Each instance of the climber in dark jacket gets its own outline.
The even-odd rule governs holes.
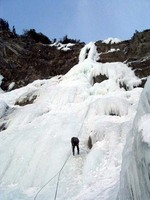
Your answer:
[[[73,137],[71,138],[72,150],[74,156],[75,152],[75,145],[77,147],[77,151],[79,155],[79,139],[77,137]]]

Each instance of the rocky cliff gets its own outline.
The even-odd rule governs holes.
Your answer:
[[[107,62],[118,62],[118,61],[127,63],[129,67],[130,67],[134,70],[135,74],[143,80],[142,85],[143,87],[144,85],[148,75],[150,75],[150,30],[146,30],[142,32],[136,32],[130,40],[123,41],[118,43],[114,43],[110,42],[106,44],[101,41],[95,42],[98,47],[98,52],[100,53],[100,57],[99,61],[104,63]]]
[[[26,85],[38,79],[46,79],[56,75],[64,74],[70,70],[74,65],[78,63],[78,57],[81,49],[84,45],[84,43],[76,42],[72,45],[68,44],[48,44],[48,45],[37,42],[31,38],[13,35],[11,31],[0,31],[0,74],[4,77],[1,86],[3,90],[11,89],[10,84],[13,85],[13,89],[21,87]],[[97,49],[99,53],[99,62],[124,62],[135,71],[135,74],[143,80],[142,85],[143,87],[147,78],[150,73],[150,30],[146,30],[142,32],[136,32],[130,40],[124,41],[117,43],[110,42],[105,44],[103,41],[97,41],[96,43]]]
[[[6,32],[0,32],[0,73],[4,78],[1,86],[3,90],[7,90],[10,84],[14,81],[15,85],[14,88],[18,88],[26,85],[38,79],[46,79],[56,75],[64,74],[72,67],[78,62],[78,55],[80,51],[84,44],[80,43],[76,43],[75,45],[70,46],[67,50],[60,46],[50,45],[35,42],[32,38],[25,38],[20,36],[14,37],[10,32],[4,31]]]

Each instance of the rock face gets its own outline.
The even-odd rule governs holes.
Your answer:
[[[16,82],[14,88],[18,88],[26,85],[38,79],[44,79],[52,77],[57,75],[64,74],[71,69],[74,65],[78,63],[78,58],[80,50],[84,45],[83,43],[77,43],[69,47],[70,50],[65,51],[60,49],[60,50],[55,46],[41,44],[36,42],[30,38],[24,38],[20,36],[14,37],[11,33],[4,31],[6,32],[0,32],[0,73],[4,78],[1,86],[3,90],[7,90],[9,86],[12,82]]]
[[[117,43],[111,44],[113,43],[106,44],[101,41],[96,42],[97,48],[98,46],[98,51],[100,54],[99,62],[104,62],[102,63],[109,62],[118,62],[118,61],[127,63],[129,67],[130,67],[134,70],[135,74],[143,80],[142,85],[143,87],[144,85],[148,75],[150,75],[150,30],[146,30],[142,32],[136,32],[130,40],[123,41],[119,43]]]
[[[15,83],[13,89],[21,87],[26,85],[38,79],[46,79],[57,75],[64,74],[70,70],[74,65],[78,63],[78,59],[81,48],[84,46],[84,43],[77,42],[72,46],[69,47],[70,50],[65,51],[62,49],[55,46],[50,45],[46,45],[36,42],[32,39],[27,37],[15,36],[9,31],[0,31],[0,73],[4,78],[1,86],[3,90],[7,90],[10,88],[10,84]],[[134,69],[136,75],[144,80],[142,84],[143,87],[147,78],[150,73],[150,30],[146,30],[142,32],[136,32],[131,39],[132,40],[123,41],[119,43],[110,43],[106,44],[101,41],[96,42],[97,49],[100,55],[99,62],[126,62],[130,67]]]

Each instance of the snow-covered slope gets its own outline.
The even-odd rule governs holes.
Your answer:
[[[150,76],[140,97],[140,99],[138,109],[133,125],[132,129],[128,135],[126,144],[123,155],[123,160],[121,174],[121,180],[120,191],[118,197],[118,199],[123,200],[133,200],[131,199],[142,200],[140,199],[149,200],[150,198]]]
[[[102,41],[104,43],[109,44],[110,43],[111,44],[116,43],[120,43],[122,41],[120,39],[116,38],[109,37],[109,38]]]
[[[139,97],[143,88],[135,88],[140,82],[132,70],[122,63],[96,63],[98,56],[94,43],[90,43],[83,48],[79,57],[79,64],[75,65],[65,76],[57,76],[49,80],[39,80],[34,82],[23,88],[9,92],[0,94],[0,103],[2,108],[0,115],[1,116],[0,123],[1,128],[0,137],[0,200],[29,200],[33,199],[44,200],[50,199],[69,200],[76,200],[80,199],[85,200],[112,199],[116,199],[119,186],[119,177],[122,159],[122,151],[124,146],[126,135],[130,132],[136,111]],[[80,155],[72,156],[70,139],[74,136],[80,137]],[[93,78],[100,74],[105,75],[108,79],[100,83],[94,83]],[[93,149],[88,149],[88,141],[90,135],[92,141]],[[120,84],[126,84],[128,91],[120,87]]]

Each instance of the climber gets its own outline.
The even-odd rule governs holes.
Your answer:
[[[75,145],[77,147],[77,151],[79,155],[79,139],[77,137],[73,137],[71,138],[72,150],[74,156],[75,152]]]

